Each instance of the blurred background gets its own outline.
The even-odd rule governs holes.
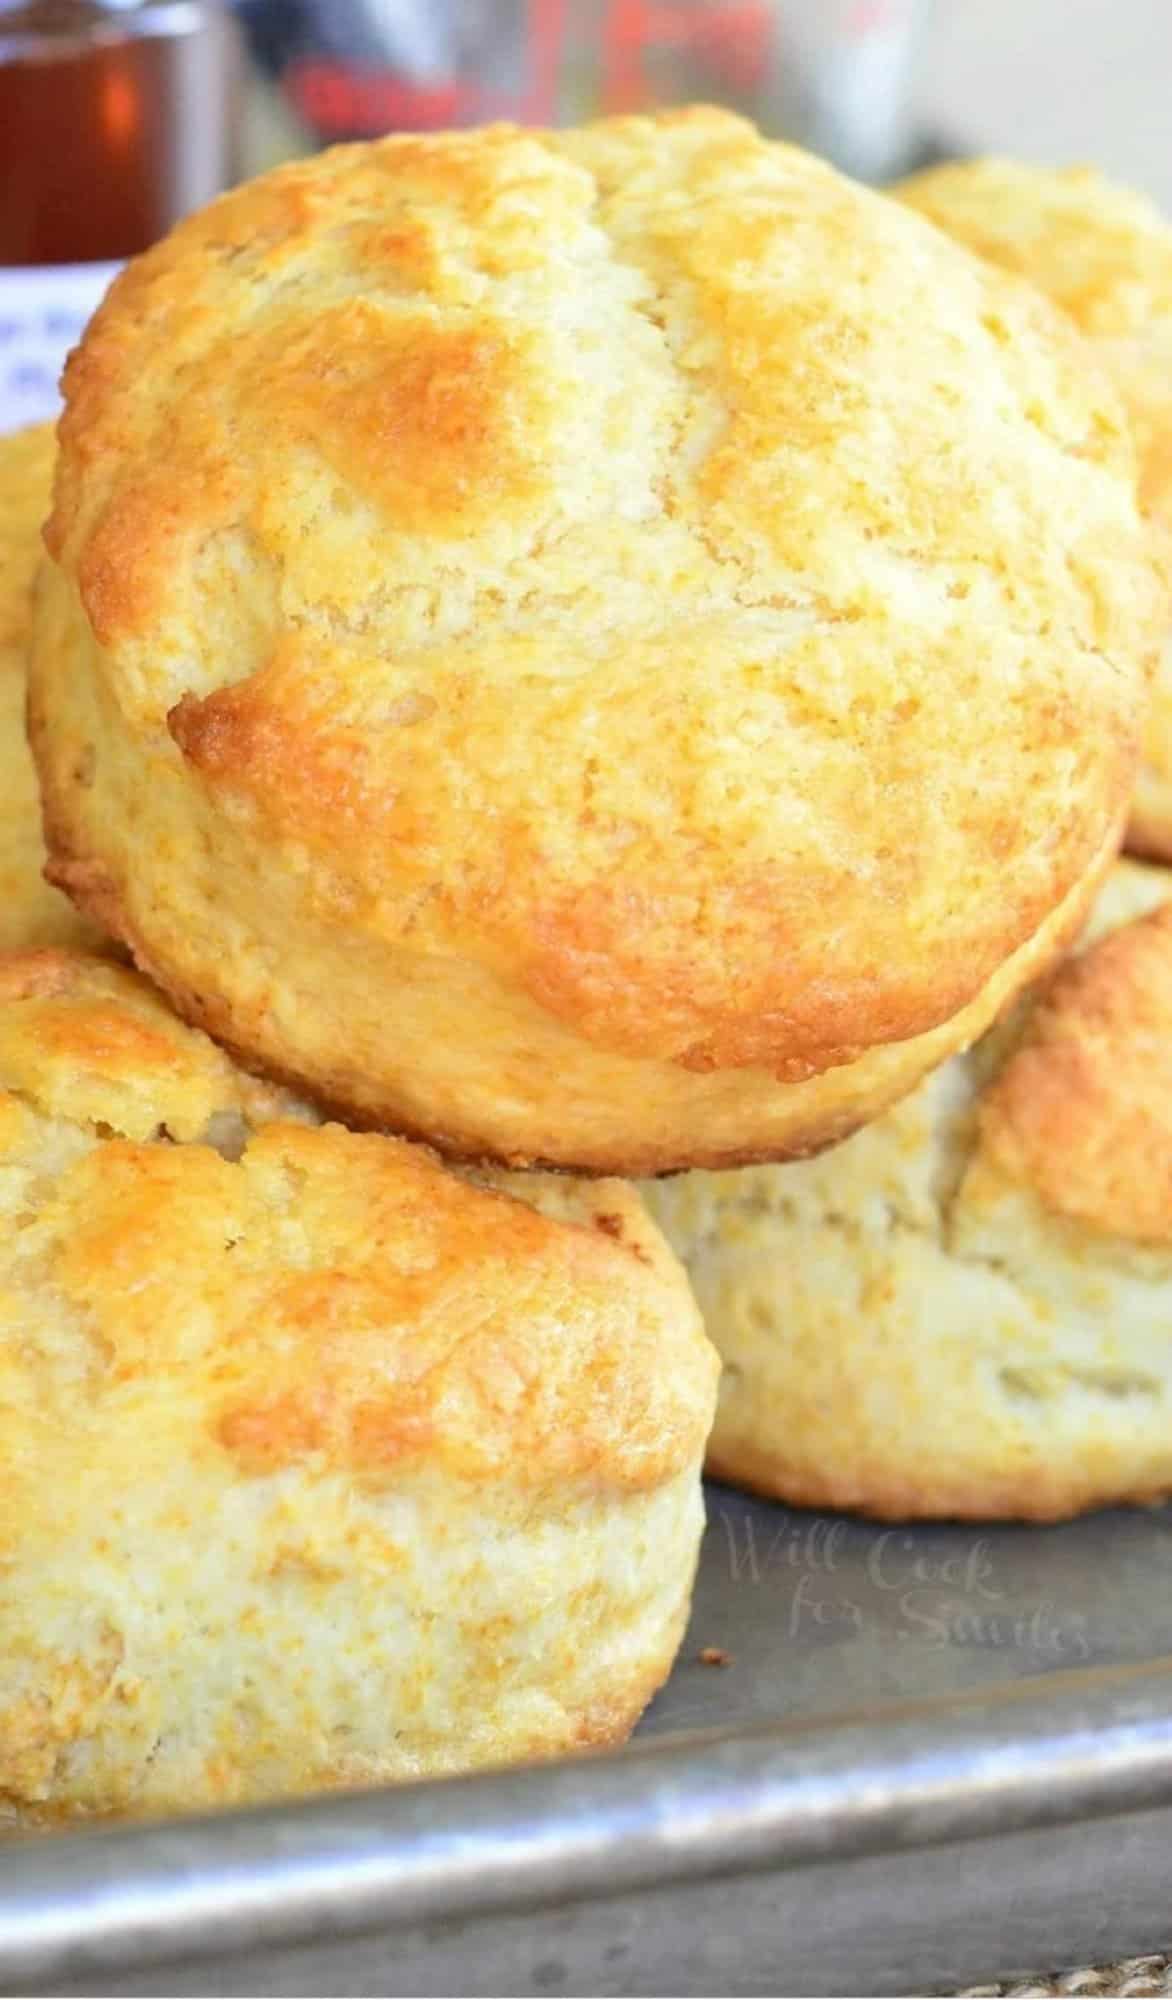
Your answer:
[[[323,145],[398,129],[423,129],[499,118],[545,124],[699,98],[730,103],[767,129],[808,145],[862,178],[880,183],[929,158],[998,149],[1041,160],[1093,160],[1172,207],[1172,142],[1167,133],[1172,81],[1172,0],[235,0],[0,0],[0,431],[53,411],[60,363],[119,262],[156,240],[177,217],[239,178]]]
[[[961,152],[999,150],[1042,162],[1093,161],[1111,174],[1148,191],[1172,214],[1172,0],[939,0],[925,29],[914,85],[911,115]]]

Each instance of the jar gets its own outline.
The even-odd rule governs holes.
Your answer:
[[[177,218],[219,192],[234,177],[239,77],[235,23],[221,6],[197,0],[0,0],[0,432],[53,412],[61,363],[121,261],[157,240]]]

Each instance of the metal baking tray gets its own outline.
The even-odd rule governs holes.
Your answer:
[[[1166,1948],[1172,1940],[1172,1509],[1118,1511],[1057,1528],[891,1527],[793,1513],[713,1486],[691,1630],[673,1677],[626,1751],[551,1766],[156,1824],[11,1840],[0,1849],[0,1991],[25,1993],[441,1995],[916,1994],[1027,1970]],[[706,1648],[729,1655],[728,1664],[703,1664]]]

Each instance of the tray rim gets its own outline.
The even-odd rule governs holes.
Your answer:
[[[1134,1665],[1052,1670],[991,1690],[730,1730],[685,1731],[639,1740],[625,1749],[528,1768],[19,1840],[0,1849],[0,1987],[20,1987],[367,1933],[584,1902],[634,1890],[913,1850],[1172,1806],[1172,1655]]]

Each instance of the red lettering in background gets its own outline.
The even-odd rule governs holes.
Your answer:
[[[297,109],[322,135],[374,135],[392,129],[428,129],[458,123],[467,89],[454,81],[432,86],[412,86],[391,71],[353,70],[338,62],[314,59],[291,65],[284,82]]]
[[[556,117],[558,76],[566,25],[566,0],[529,0],[525,38],[526,82],[519,93],[506,99],[486,95],[475,77],[449,78],[426,84],[413,84],[394,71],[355,68],[335,60],[312,58],[290,65],[284,83],[297,109],[322,136],[375,135],[392,129],[423,130],[441,128],[496,117],[510,117],[526,123],[553,123]]]
[[[425,130],[507,116],[528,124],[556,123],[559,75],[567,27],[567,0],[528,0],[525,40],[525,78],[519,90],[507,96],[486,93],[476,76],[445,78],[424,84],[411,83],[395,71],[355,68],[333,59],[311,57],[290,66],[284,84],[298,110],[323,138],[378,134],[392,129]],[[773,27],[770,0],[726,0],[724,5],[703,5],[694,0],[602,0],[599,33],[599,101],[604,111],[632,111],[655,105],[664,97],[653,72],[656,52],[694,57],[713,93],[747,97],[760,87],[766,77]],[[851,16],[852,31],[863,33],[887,16],[891,0],[857,0]]]
[[[713,81],[737,92],[749,92],[761,84],[766,73],[773,25],[769,0],[731,0],[724,6],[698,6],[685,0],[611,0],[603,33],[601,108],[610,112],[638,110],[658,101],[658,94],[646,68],[646,56],[657,49],[690,52],[701,58]]]

